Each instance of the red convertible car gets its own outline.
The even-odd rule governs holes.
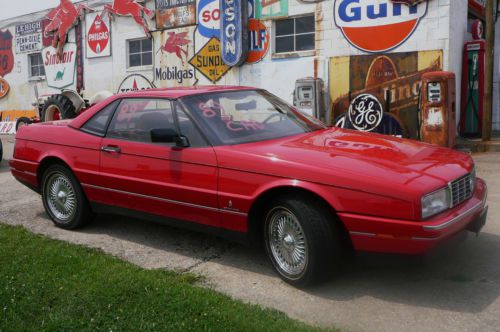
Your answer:
[[[262,240],[275,270],[285,281],[301,287],[335,271],[344,254],[350,250],[413,254],[422,254],[463,229],[478,232],[485,223],[487,190],[485,182],[475,176],[474,164],[469,154],[405,139],[327,127],[313,118],[309,118],[264,90],[245,87],[193,87],[187,88],[149,90],[113,96],[74,119],[25,126],[17,133],[14,156],[9,165],[16,179],[41,194],[46,212],[57,226],[68,229],[79,227],[91,219],[94,213],[111,212],[207,231],[244,242],[254,239]]]

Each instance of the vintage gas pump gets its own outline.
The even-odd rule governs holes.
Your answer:
[[[483,107],[485,64],[485,40],[475,40],[470,42],[465,43],[463,59],[461,103],[460,132],[463,136],[478,136],[482,133]]]
[[[420,116],[420,139],[426,142],[448,147],[454,147],[456,142],[456,111],[455,100],[456,96],[455,85],[455,74],[450,72],[430,72],[422,75],[421,105]]]
[[[324,84],[322,79],[318,78],[307,77],[296,80],[294,92],[294,98],[293,105],[300,111],[307,114],[322,120],[325,120],[324,107],[324,93],[323,95]]]

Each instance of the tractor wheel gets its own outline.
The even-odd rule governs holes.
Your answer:
[[[76,117],[77,115],[75,107],[70,99],[63,95],[59,94],[57,95],[53,95],[47,99],[44,105],[43,110],[43,114],[42,118],[44,122],[57,120],[64,119],[71,119]]]
[[[21,117],[17,119],[16,126],[16,132],[18,131],[20,127],[25,126],[31,124],[32,121],[29,118],[25,117]]]

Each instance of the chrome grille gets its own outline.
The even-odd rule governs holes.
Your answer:
[[[473,193],[473,187],[474,185],[472,180],[471,182],[471,174],[468,174],[458,179],[453,181],[449,184],[451,193],[451,203],[453,207],[463,202],[471,197]]]

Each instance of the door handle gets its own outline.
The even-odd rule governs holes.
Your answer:
[[[101,147],[101,151],[111,153],[121,153],[121,148],[117,146],[109,145],[105,146],[103,146]]]

